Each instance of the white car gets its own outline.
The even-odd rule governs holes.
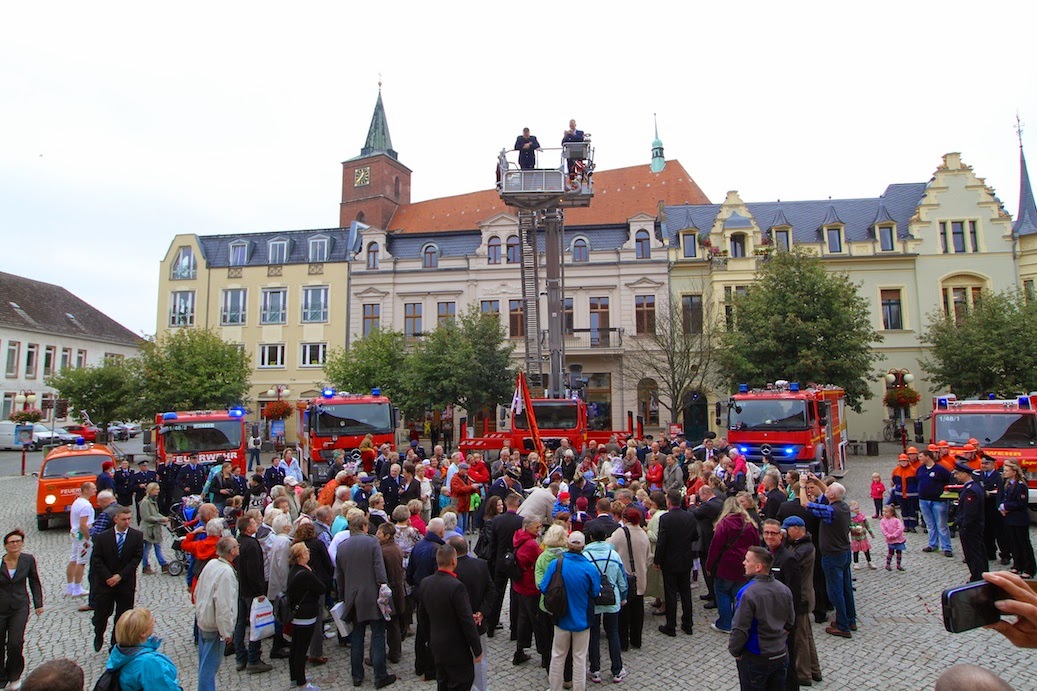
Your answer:
[[[111,423],[112,426],[119,426],[125,428],[130,438],[133,438],[141,434],[142,428],[139,424],[131,422],[124,422],[116,421]]]
[[[56,427],[52,430],[44,424],[36,422],[33,426],[33,439],[35,448],[38,449],[47,444],[61,444],[74,443],[77,439],[77,435],[72,434],[61,427]]]

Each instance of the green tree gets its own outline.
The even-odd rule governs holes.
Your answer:
[[[956,318],[939,311],[930,315],[927,329],[921,341],[931,347],[921,364],[934,388],[948,388],[961,397],[983,396],[992,392],[1001,397],[1012,397],[1037,388],[1037,343],[1033,337],[1037,324],[1037,303],[1018,290],[1012,290],[985,296],[970,311]]]
[[[837,385],[845,388],[848,404],[859,413],[863,401],[873,396],[867,382],[877,380],[876,364],[880,357],[872,347],[883,338],[872,326],[869,305],[845,274],[828,272],[818,258],[801,251],[775,253],[757,274],[757,278],[744,295],[735,298],[732,330],[725,334],[721,365],[731,386],[741,382],[758,385],[779,379]]]
[[[400,331],[386,330],[375,330],[363,338],[353,340],[348,351],[340,348],[329,353],[324,366],[324,372],[329,384],[342,391],[365,392],[377,387],[398,406],[406,412],[413,412],[405,401],[408,392],[412,387],[407,386],[408,348],[405,336]]]
[[[70,410],[85,412],[93,423],[105,430],[110,422],[124,417],[137,418],[135,407],[139,391],[133,371],[132,362],[109,357],[101,365],[81,368],[66,368],[59,373],[46,378],[46,384],[59,392],[59,396],[69,400]]]
[[[224,408],[242,403],[247,397],[252,369],[249,355],[236,345],[224,341],[214,331],[193,328],[179,330],[145,343],[138,358],[130,362],[135,371],[139,393],[134,418],[149,417],[162,411]]]

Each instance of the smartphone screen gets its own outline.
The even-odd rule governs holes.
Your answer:
[[[944,622],[946,630],[953,633],[960,633],[1000,621],[1000,612],[994,604],[996,600],[1008,599],[1008,595],[999,587],[984,581],[978,581],[944,590],[941,597]]]

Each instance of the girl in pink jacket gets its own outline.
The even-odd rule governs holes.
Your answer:
[[[906,547],[906,539],[904,533],[904,522],[897,516],[895,507],[887,504],[883,509],[882,519],[880,521],[880,528],[886,540],[888,551],[886,562],[886,570],[891,571],[891,562],[895,553],[896,559],[896,567],[898,571],[904,571],[901,561],[901,557]]]

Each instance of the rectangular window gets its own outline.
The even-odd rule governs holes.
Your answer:
[[[941,250],[943,254],[949,253],[949,251],[946,222],[940,222],[939,226],[940,228],[940,236]]]
[[[842,253],[842,234],[840,228],[826,228],[826,236],[828,251],[830,253]]]
[[[46,392],[42,394],[39,406],[43,414],[42,422],[50,422],[53,416],[55,394]]]
[[[452,323],[455,321],[456,313],[456,302],[439,302],[437,306],[437,327],[444,326]]]
[[[1023,281],[1024,295],[1028,301],[1033,299],[1035,295],[1035,283],[1033,279],[1028,279]]]
[[[261,324],[282,324],[286,322],[287,289],[281,288],[275,289],[264,289],[262,293],[261,308]]]
[[[194,311],[195,295],[194,291],[178,291],[172,293],[171,299],[170,320],[169,325],[173,327],[194,326]]]
[[[731,236],[730,241],[730,256],[734,258],[746,257],[746,235],[742,233],[738,233]]]
[[[789,251],[790,245],[790,231],[786,229],[773,230],[774,243],[776,250],[780,252],[785,252]]]
[[[300,350],[301,357],[300,364],[301,367],[319,367],[324,365],[326,359],[327,347],[327,343],[300,343]]]
[[[328,251],[328,238],[313,238],[309,240],[309,262],[316,263],[327,261]]]
[[[972,287],[971,290],[971,307],[975,308],[979,306],[982,300],[982,289],[978,287]]]
[[[180,247],[174,259],[171,274],[171,280],[185,280],[194,279],[196,275],[196,264],[191,247]]]
[[[373,332],[380,329],[380,304],[363,304],[363,322],[362,331],[364,337],[368,336]]]
[[[951,293],[952,313],[955,321],[958,322],[964,319],[968,312],[967,293],[968,289],[963,287],[951,288]]]
[[[591,297],[589,300],[590,334],[591,347],[608,347],[610,344],[610,330],[609,297]]]
[[[10,378],[17,378],[20,359],[20,342],[13,341],[9,341],[8,346],[7,353],[5,375]]]
[[[697,235],[693,233],[687,233],[682,235],[683,247],[683,258],[697,258]]]
[[[977,223],[974,221],[969,221],[969,229],[971,249],[972,252],[975,253],[979,252],[978,242],[978,238]]]
[[[268,263],[273,265],[284,264],[287,259],[287,241],[283,240],[279,240],[277,241],[271,241],[268,246],[269,248],[269,252]]]
[[[35,379],[37,374],[39,355],[39,344],[28,344],[27,347],[26,356],[25,377],[31,379]]]
[[[480,304],[480,311],[484,314],[490,314],[499,317],[500,311],[500,300],[483,300]]]
[[[686,334],[700,334],[703,330],[703,303],[701,294],[693,294],[691,295],[683,295],[681,298],[683,327]]]
[[[884,289],[880,291],[883,326],[884,330],[903,330],[903,323],[901,293],[900,289]]]
[[[563,321],[564,333],[571,336],[574,332],[574,299],[570,297],[571,298],[564,298],[563,317]]]
[[[952,234],[952,244],[954,253],[966,253],[964,223],[959,221],[955,221],[951,223]]]
[[[729,330],[733,328],[735,323],[735,302],[738,297],[746,294],[747,286],[725,286],[724,290],[725,312],[725,321],[726,325]]]
[[[221,323],[224,325],[244,325],[246,322],[246,289],[228,289],[223,291],[223,295],[221,311]]]
[[[72,361],[72,348],[62,348],[61,354],[60,367],[60,371],[71,367]]]
[[[328,287],[324,286],[316,287],[303,287],[302,321],[305,323],[324,322],[328,321]]]
[[[87,350],[83,349],[78,349],[76,356],[76,368],[79,369],[87,366]]]
[[[56,346],[46,346],[44,351],[43,368],[43,376],[49,376],[55,373],[55,369],[57,358],[57,350]]]
[[[285,344],[259,344],[259,368],[279,368],[285,366]]]
[[[409,337],[419,337],[423,334],[422,325],[422,303],[405,303],[404,324],[404,334]]]
[[[522,300],[509,300],[509,332],[511,338],[520,338],[525,336],[524,304]]]
[[[230,266],[242,266],[246,264],[247,245],[244,243],[234,243],[230,245],[229,260]]]
[[[655,295],[648,295],[646,296],[635,296],[635,322],[637,334],[655,334]]]
[[[895,247],[894,232],[894,226],[880,226],[879,231],[880,249],[884,252],[888,252],[893,251]]]
[[[16,392],[8,391],[3,393],[2,408],[0,411],[0,419],[6,420],[14,410],[14,399]]]

